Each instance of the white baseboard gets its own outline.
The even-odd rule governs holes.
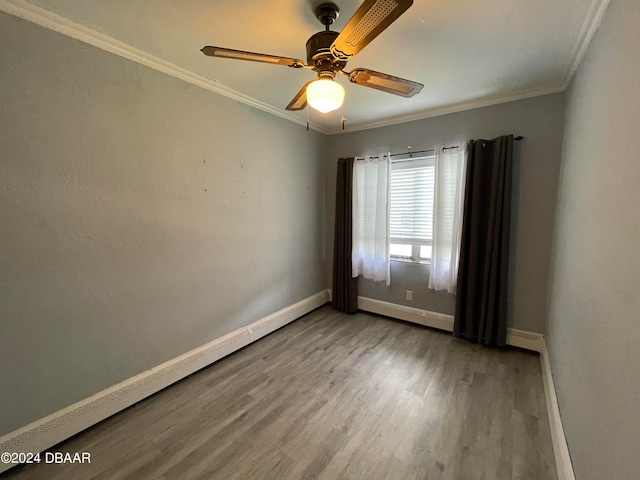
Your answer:
[[[149,396],[264,336],[328,302],[329,292],[325,290],[215,340],[104,390],[17,430],[0,437],[0,452],[41,452]],[[0,463],[0,473],[14,465]]]
[[[544,337],[542,334],[511,328],[507,328],[507,345],[536,352],[541,353],[544,347]]]
[[[447,331],[453,331],[453,316],[392,303],[359,296],[358,299],[358,308],[365,311],[415,323],[422,325]]]
[[[558,476],[558,480],[575,480],[574,472],[560,414],[555,387],[551,370],[546,343],[543,342],[543,347],[540,353],[540,358],[545,396],[553,448]]]
[[[452,332],[453,328],[454,319],[453,315],[439,313],[373,299],[359,296],[358,299],[358,308],[365,311],[415,323],[426,326]],[[517,329],[509,328],[507,335],[507,343],[508,345],[541,353],[544,346],[544,338],[542,334]]]

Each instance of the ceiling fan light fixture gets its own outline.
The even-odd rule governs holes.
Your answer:
[[[344,101],[345,91],[343,87],[331,78],[322,77],[310,83],[306,89],[306,97],[308,105],[317,110],[323,113],[327,113],[335,110],[341,107]]]

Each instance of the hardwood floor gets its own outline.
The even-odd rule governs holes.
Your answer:
[[[42,464],[18,467],[4,474],[10,479],[226,479],[395,479],[464,480],[533,479],[556,480],[556,476],[538,355],[515,350],[499,351],[460,341],[443,332],[366,313],[344,315],[325,306],[61,444],[49,451],[91,453],[91,463],[66,465]]]

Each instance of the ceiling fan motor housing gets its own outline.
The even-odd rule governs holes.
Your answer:
[[[314,70],[320,73],[325,72],[332,72],[333,74],[346,66],[346,61],[340,61],[331,54],[330,48],[339,32],[329,31],[323,31],[315,34],[309,38],[306,44],[307,56],[307,63],[314,66]]]

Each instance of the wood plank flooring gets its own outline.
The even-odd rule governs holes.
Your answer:
[[[344,315],[325,306],[57,446],[49,451],[91,452],[91,464],[75,465],[41,464],[17,467],[5,473],[7,479],[158,479],[162,480],[223,479],[305,479],[556,480],[555,469],[538,356],[527,352],[493,350],[458,340],[443,332],[366,313]]]

